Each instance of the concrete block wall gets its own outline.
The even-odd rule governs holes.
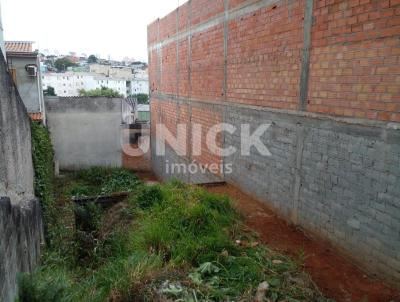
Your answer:
[[[48,125],[50,132],[52,141],[55,151],[55,157],[60,169],[71,170],[76,170],[88,168],[95,166],[106,167],[122,167],[122,161],[122,109],[121,105],[122,99],[118,98],[94,97],[46,97],[46,108],[48,116]]]
[[[250,194],[265,202],[288,220],[303,227],[312,233],[329,240],[352,257],[363,266],[395,283],[400,280],[400,223],[400,200],[399,196],[400,180],[400,130],[362,124],[350,124],[344,121],[309,115],[300,116],[296,114],[275,112],[227,106],[226,121],[238,127],[243,123],[251,122],[251,126],[255,128],[260,124],[270,120],[272,125],[262,138],[272,155],[268,157],[262,156],[254,149],[250,157],[241,156],[239,152],[225,159],[225,163],[233,163],[235,173],[225,174],[226,181],[237,185]],[[240,148],[240,134],[233,135],[227,134],[225,138],[226,144]]]
[[[0,265],[0,300],[6,302],[13,302],[18,292],[18,274],[25,272],[32,272],[39,262],[40,256],[41,244],[43,241],[41,208],[39,200],[35,199],[24,200],[16,204],[12,203],[9,197],[0,197]]]
[[[13,301],[17,293],[17,274],[24,272],[30,272],[38,262],[40,253],[40,245],[43,236],[42,229],[41,209],[39,202],[34,196],[34,189],[33,185],[34,175],[32,160],[30,119],[22,100],[9,75],[4,57],[0,55],[0,301],[9,302]]]
[[[166,162],[196,163],[201,166],[211,163],[233,163],[233,173],[217,173],[213,175],[172,175],[190,182],[207,182],[223,180],[234,184],[271,206],[289,220],[330,241],[363,266],[396,284],[400,284],[400,258],[398,242],[400,242],[400,201],[398,191],[400,184],[400,119],[400,2],[393,0],[257,0],[190,0],[167,16],[152,23],[148,28],[148,40],[152,125],[152,159],[155,172],[162,178],[172,177],[166,170]],[[200,123],[207,131],[212,125],[223,122],[238,126],[247,122],[253,130],[263,123],[272,123],[262,140],[272,153],[270,157],[261,156],[254,148],[246,158],[238,153],[226,158],[209,153],[204,144],[198,147],[202,151],[200,156],[193,156],[190,151],[184,156],[179,156],[170,148],[164,157],[154,153],[158,138],[155,129],[158,123],[164,123],[172,134],[176,134],[178,123],[188,124],[189,132],[194,123]],[[225,132],[218,140],[219,145],[240,147],[240,133],[231,134]],[[186,142],[190,147],[195,140],[189,133]]]

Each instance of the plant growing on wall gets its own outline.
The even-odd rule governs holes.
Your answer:
[[[55,205],[54,190],[54,168],[53,164],[54,160],[54,153],[53,148],[48,130],[42,125],[36,122],[31,122],[32,144],[32,155],[35,174],[34,183],[35,195],[40,198],[41,204],[42,206],[45,230],[46,241],[49,242],[50,236],[47,231],[52,223],[52,219]]]

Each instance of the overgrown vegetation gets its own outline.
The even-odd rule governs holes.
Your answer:
[[[123,97],[123,95],[117,91],[103,86],[104,87],[94,89],[92,90],[87,90],[83,89],[79,90],[79,95],[85,97],[101,97],[118,98]]]
[[[46,241],[50,244],[51,236],[51,232],[55,227],[55,211],[56,213],[54,194],[54,169],[53,165],[54,159],[54,153],[49,132],[44,126],[36,122],[31,122],[32,148],[32,156],[35,173],[34,183],[35,195],[40,198],[43,212]]]
[[[131,192],[140,183],[136,176],[124,169],[91,168],[91,169],[66,174],[62,180],[58,187],[65,196],[73,198],[73,197],[77,198],[93,196],[105,195],[117,192]]]
[[[294,260],[274,252],[258,242],[257,237],[242,224],[240,216],[236,213],[227,197],[212,194],[200,188],[173,182],[162,185],[146,186],[130,173],[120,169],[92,169],[75,173],[71,173],[58,180],[56,188],[61,209],[56,217],[64,223],[62,247],[49,248],[43,257],[43,264],[33,275],[26,275],[21,278],[19,302],[83,301],[252,301],[258,285],[266,280],[270,286],[265,301],[326,301],[315,287],[308,276],[301,269],[301,259]],[[107,194],[116,191],[131,192],[126,201],[105,210],[93,203],[78,207],[71,207],[71,197]],[[66,217],[75,213],[83,223],[77,223],[75,229],[73,221],[67,222]]]

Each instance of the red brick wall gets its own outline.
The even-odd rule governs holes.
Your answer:
[[[259,10],[229,22],[228,47],[228,54],[227,95],[229,101],[254,105],[288,109],[297,109],[299,97],[300,61],[301,50],[303,46],[303,40],[302,19],[304,15],[304,1],[281,1],[280,5],[272,6]]]
[[[224,101],[282,109],[299,110],[301,58],[303,46],[303,28],[306,0],[282,0],[239,16],[228,22],[227,55],[225,63],[224,54],[224,24],[220,23],[193,34],[191,38],[191,51],[189,47],[189,38],[187,34],[177,44],[174,39],[178,30],[183,35],[190,27],[193,32],[206,22],[222,16],[224,12],[224,0],[191,0],[167,16],[150,24],[148,30],[150,74],[150,83],[152,92],[206,101],[219,102]],[[313,14],[314,20],[311,31],[311,43],[309,85],[306,111],[331,115],[400,122],[400,0],[314,0]],[[258,2],[251,0],[229,0],[229,9],[238,9]],[[155,49],[155,44],[163,42],[161,49]],[[227,96],[223,95],[225,80]]]
[[[314,6],[314,13],[315,21],[312,31],[312,43],[310,72],[309,111],[335,115],[400,122],[400,1],[388,0],[366,0],[334,1],[318,0]]]
[[[185,125],[187,130],[186,135],[186,140],[179,141],[177,147],[177,152],[186,150],[187,155],[182,158],[193,160],[199,164],[205,166],[215,163],[219,165],[222,164],[222,158],[220,154],[215,154],[210,150],[206,144],[207,138],[207,134],[211,128],[215,125],[222,123],[222,113],[217,111],[214,112],[210,111],[208,107],[197,107],[189,108],[189,105],[175,102],[171,100],[159,99],[153,98],[151,104],[151,135],[156,138],[156,127],[164,126],[177,138],[177,125]],[[192,130],[191,125],[195,124],[201,125],[202,129],[201,134],[192,136]],[[221,133],[216,133],[216,139],[215,146],[221,148],[223,147],[222,142],[223,138]],[[200,150],[196,149],[196,151],[201,155],[192,154],[192,147],[196,141],[199,142]],[[213,130],[217,132],[218,128]]]
[[[223,99],[224,64],[223,30],[223,25],[219,25],[207,31],[196,34],[192,38],[191,76],[191,85],[192,89],[191,94],[193,98],[216,101]]]
[[[173,42],[162,48],[162,62],[160,67],[161,69],[161,92],[169,94],[176,94],[177,88],[177,53],[176,42]]]

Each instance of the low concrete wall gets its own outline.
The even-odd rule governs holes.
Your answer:
[[[0,65],[0,126],[0,196],[10,196],[13,203],[25,198],[34,197],[33,180],[33,169],[31,151],[31,143],[30,120],[26,110],[17,90],[11,84],[11,80],[8,75],[4,60],[2,59]]]
[[[0,56],[0,301],[8,302],[13,301],[17,291],[17,274],[21,272],[30,272],[37,264],[40,252],[40,244],[42,236],[42,227],[41,210],[38,200],[34,198],[33,179],[34,173],[32,164],[30,119],[18,92],[12,84],[3,56]]]
[[[122,99],[116,98],[94,97],[75,97],[71,98],[55,97],[50,97],[46,99],[46,108],[48,116],[48,124],[55,151],[55,156],[60,169],[73,170],[87,168],[95,166],[110,167],[121,167],[122,163],[121,130],[121,103]]]

